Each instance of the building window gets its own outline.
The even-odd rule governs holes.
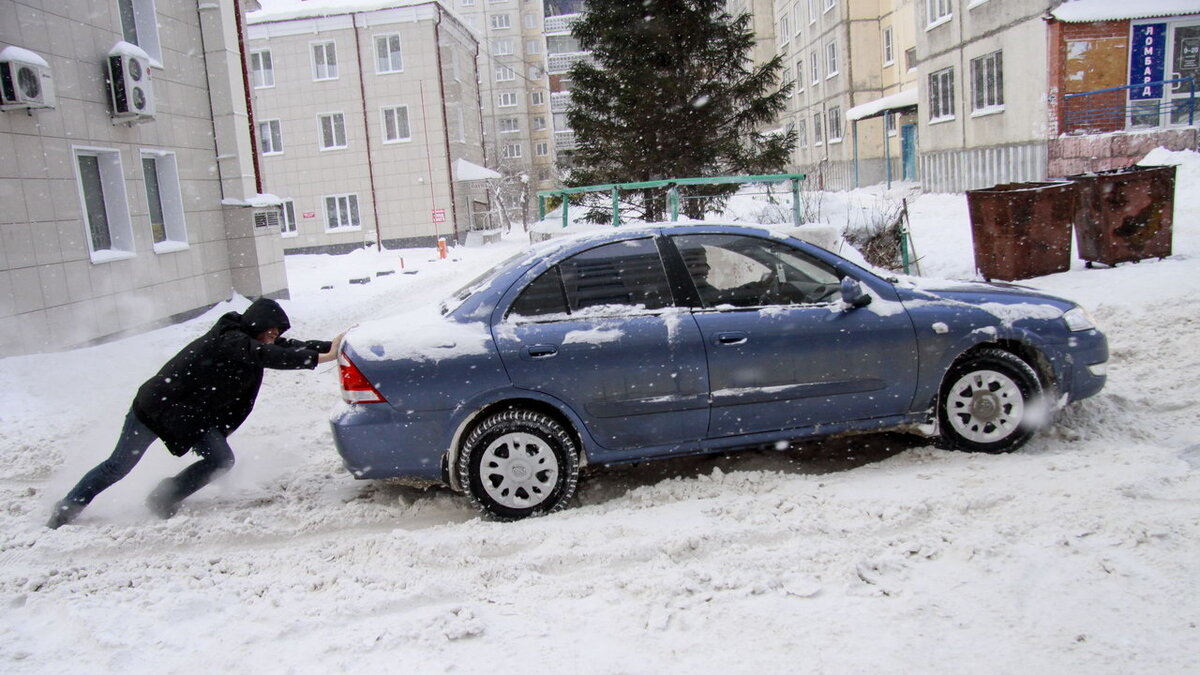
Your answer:
[[[518,159],[522,157],[523,153],[521,144],[517,143],[513,143],[509,144],[505,144],[502,149],[502,157],[506,159]]]
[[[808,148],[807,120],[802,119],[798,121],[796,131],[797,129],[797,146],[800,148]]]
[[[930,122],[954,119],[954,98],[953,67],[934,72],[929,76]]]
[[[347,194],[345,195],[334,195],[325,197],[326,226],[327,230],[348,229],[360,228],[360,221],[357,194]]]
[[[537,131],[541,130],[545,130],[547,128],[546,119],[544,116],[538,116],[533,118],[533,130]]]
[[[475,0],[461,0],[461,5],[464,7],[470,7],[475,5]]]
[[[832,9],[836,6],[836,0],[825,0],[825,11],[828,11]]]
[[[819,15],[818,8],[818,0],[808,0],[809,23],[811,24],[816,23]]]
[[[794,33],[796,37],[800,36],[802,32],[803,18],[804,13],[802,4],[798,3],[794,6],[793,23],[794,21]]]
[[[347,148],[344,121],[343,113],[332,113],[318,116],[320,132],[320,150]]]
[[[894,113],[885,113],[884,118],[886,134],[889,136],[895,136],[897,132],[897,120],[898,114]]]
[[[411,140],[408,110],[407,106],[390,106],[381,109],[384,143],[398,142]]]
[[[261,154],[266,155],[283,154],[283,149],[281,131],[281,121],[277,120],[267,120],[261,121],[258,125],[258,131]]]
[[[313,80],[317,81],[337,79],[338,75],[335,41],[312,43],[312,55]]]
[[[497,99],[497,107],[512,107],[517,105],[517,94],[513,92],[503,92],[498,94]]]
[[[818,84],[820,75],[819,68],[819,59],[818,52],[812,51],[810,58],[811,81],[813,85]]]
[[[280,226],[281,235],[285,237],[292,237],[297,236],[297,227],[293,200],[284,200],[281,208],[282,216],[282,220]]]
[[[529,65],[527,71],[527,79],[531,82],[536,82],[542,79],[543,73],[540,67],[535,65]]]
[[[514,133],[520,131],[518,118],[501,118],[498,122],[498,129],[499,133]]]
[[[802,58],[798,58],[796,61],[795,67],[797,91],[802,93],[804,90],[804,63]]]
[[[143,153],[141,158],[147,198],[148,209],[153,241],[156,251],[177,250],[188,243],[183,202],[180,187],[175,153],[154,151]]]
[[[162,55],[158,29],[158,21],[154,4],[154,0],[117,0],[119,14],[122,26],[123,41],[136,45],[145,51],[149,57],[155,61],[154,65],[161,67]]]
[[[813,116],[813,135],[814,145],[823,145],[823,119],[821,113],[815,113]]]
[[[525,53],[529,55],[541,54],[541,41],[536,39],[525,40]]]
[[[539,106],[544,104],[545,100],[545,95],[543,91],[534,91],[530,93],[530,106]]]
[[[917,68],[916,49],[915,48],[910,48],[905,51],[905,66],[908,71],[914,70]]]
[[[538,29],[538,15],[534,13],[526,13],[523,15],[524,27],[527,29]]]
[[[893,28],[890,26],[883,31],[883,45],[884,65],[891,65],[895,63],[893,33]]]
[[[515,80],[515,73],[512,68],[505,66],[497,66],[495,70],[495,80],[498,82],[506,82]]]
[[[549,155],[549,146],[547,142],[538,142],[535,146],[535,155],[539,157],[544,157]]]
[[[403,72],[403,61],[401,51],[401,42],[399,34],[375,36],[376,68],[377,74]]]
[[[134,248],[131,223],[119,151],[107,149],[75,149],[78,182],[87,232],[87,240],[93,263],[132,257]]]
[[[831,42],[826,45],[826,60],[827,70],[826,79],[832,78],[838,74],[838,58],[836,42]]]
[[[840,106],[834,106],[827,111],[828,125],[828,143],[840,142],[842,139],[842,126],[840,110]]]
[[[514,51],[513,44],[513,40],[509,38],[505,38],[503,39],[498,39],[493,42],[493,54],[497,56],[505,56],[512,55]]]
[[[251,59],[252,79],[254,88],[267,88],[275,86],[272,56],[270,50],[258,50],[250,54]]]
[[[971,60],[972,94],[972,106],[974,111],[988,111],[1002,109],[1004,105],[1003,90],[1003,78],[1002,55],[1001,50],[996,52]]]
[[[951,0],[925,0],[926,5],[927,27],[932,27],[949,21],[952,16],[952,4]]]
[[[507,29],[511,27],[511,20],[509,14],[493,14],[490,18],[490,25],[492,29],[497,30]]]
[[[789,21],[789,17],[785,15],[780,17],[779,22],[779,28],[778,28],[780,39],[780,46],[786,45],[789,43],[791,35]]]

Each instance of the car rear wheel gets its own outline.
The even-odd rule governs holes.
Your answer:
[[[563,425],[546,414],[523,409],[510,409],[488,416],[469,434],[461,449],[458,461],[459,474],[466,481],[468,499],[480,510],[495,519],[512,520],[547,514],[564,508],[575,492],[578,479],[578,452],[574,441]]]
[[[954,449],[976,452],[1001,453],[1014,451],[1030,439],[1036,430],[1029,420],[1035,400],[1042,392],[1041,382],[1030,365],[1012,353],[998,349],[986,349],[975,353],[955,364],[947,374],[940,397],[939,410],[940,433],[945,444]]]

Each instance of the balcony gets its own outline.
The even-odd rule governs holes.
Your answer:
[[[548,35],[553,34],[569,34],[575,22],[580,18],[581,14],[569,14],[571,15],[549,16],[544,18],[544,33]]]
[[[571,52],[567,53],[547,54],[547,72],[550,74],[566,74],[576,62],[590,58],[589,52]]]
[[[569,92],[550,93],[550,107],[551,113],[565,113],[569,109],[571,98]]]
[[[566,130],[564,131],[556,131],[554,135],[555,139],[555,151],[567,151],[575,149],[576,143],[575,132],[572,130]]]

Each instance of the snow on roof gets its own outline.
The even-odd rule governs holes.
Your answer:
[[[118,41],[110,51],[108,56],[116,56],[120,55],[137,57],[147,61],[151,60],[149,55],[140,47],[134,44],[124,41]]]
[[[914,88],[896,93],[852,108],[847,113],[847,119],[854,121],[869,118],[883,113],[890,110],[912,107],[918,105],[918,90]]]
[[[31,64],[45,68],[49,68],[48,63],[39,55],[29,50],[14,46],[9,46],[0,51],[0,61],[19,61]]]
[[[1056,19],[1068,23],[1133,19],[1179,15],[1200,14],[1200,4],[1195,0],[1140,0],[1134,3],[1127,0],[1070,0],[1049,13]]]
[[[337,15],[427,4],[432,4],[435,0],[260,0],[261,10],[246,13],[247,23],[252,24],[264,22]]]
[[[453,166],[454,181],[468,181],[492,179],[497,179],[502,177],[500,173],[475,164],[463,159],[457,159]]]

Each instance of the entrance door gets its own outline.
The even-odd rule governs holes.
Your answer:
[[[915,181],[917,178],[916,163],[916,124],[901,125],[902,176],[902,180],[907,181]]]

